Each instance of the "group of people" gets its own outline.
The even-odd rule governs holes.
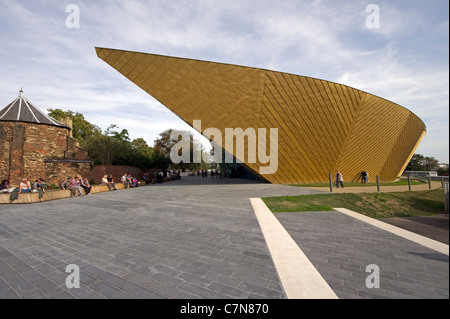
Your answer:
[[[210,170],[210,172],[207,171],[209,170],[198,170],[197,172],[197,176],[199,177],[201,176],[203,178],[208,178],[208,176],[209,174],[211,178],[221,178],[222,176],[220,172],[216,170]]]
[[[10,193],[16,188],[12,187],[11,188],[10,181],[8,180],[3,180],[0,185],[0,194],[5,193]]]
[[[31,185],[30,181],[27,178],[23,178],[20,183],[18,187],[14,187],[10,185],[10,180],[3,180],[0,185],[0,194],[3,193],[11,194],[11,197],[13,200],[17,198],[18,194],[25,193],[30,193],[34,192],[39,193],[39,198],[42,202],[45,192],[46,184],[42,178],[39,178]]]
[[[130,188],[135,188],[140,186],[139,179],[127,173],[124,173],[119,182],[123,184],[125,189]],[[161,170],[159,173],[153,172],[152,178],[149,173],[144,173],[142,178],[146,184],[151,184],[153,179],[158,183],[163,183],[164,174]],[[109,191],[117,190],[115,181],[113,177],[110,173],[109,175],[104,175],[102,179],[102,184],[107,186]],[[168,171],[168,176],[174,176],[175,172]],[[180,173],[178,170],[178,177]]]
[[[77,177],[69,177],[60,183],[60,188],[64,190],[70,190],[71,192],[71,197],[76,197],[78,192],[78,196],[83,196],[83,190],[85,191],[86,195],[91,195],[91,191],[92,187],[89,182],[87,178],[80,178],[76,176]]]
[[[159,173],[154,172],[153,175],[154,173],[154,178],[155,178],[157,183],[163,183],[164,178],[164,174],[161,170]]]
[[[149,175],[149,173],[144,173],[143,178],[143,179],[148,186],[149,183],[150,185],[152,181]]]
[[[339,184],[343,189],[344,187],[343,182],[343,180],[344,182],[342,173],[339,172],[341,171],[337,171],[335,180],[335,184],[337,188],[339,188]],[[369,182],[369,173],[365,170],[361,172],[361,183],[366,184]]]
[[[45,191],[47,185],[42,178],[38,178],[32,185],[27,178],[23,178],[18,187],[11,186],[9,180],[3,180],[0,185],[0,194],[11,194],[15,196],[10,200],[14,200],[18,198],[18,194],[37,192],[39,193],[39,199],[42,201]],[[88,179],[76,176],[72,177],[69,176],[59,184],[59,188],[63,190],[71,190],[71,197],[91,195],[92,186],[90,184]],[[138,187],[140,184],[137,178],[125,173],[120,180],[124,184],[124,188],[131,188]],[[109,191],[117,190],[113,177],[110,173],[109,175],[104,175],[102,179],[102,184],[107,186]],[[147,172],[143,178],[147,184],[151,183],[151,179]],[[154,177],[157,178],[158,182],[162,182],[163,178],[163,173],[161,172]]]
[[[18,188],[14,187],[11,186],[9,180],[3,180],[0,185],[0,193],[10,193],[15,190],[19,193],[26,193],[37,192],[41,189],[45,194],[45,190],[46,184],[42,178],[38,178],[33,184],[33,187],[31,184],[28,180],[27,178],[23,178],[20,183]]]
[[[113,177],[110,173],[109,175],[104,175],[102,179],[102,185],[107,185],[109,191],[113,191],[117,190],[115,184]]]
[[[136,177],[133,177],[129,174],[125,173],[121,178],[121,182],[124,184],[124,189],[131,188],[139,187],[139,182]],[[145,175],[143,176],[145,177]],[[145,180],[145,178],[143,179]]]
[[[365,184],[369,182],[369,176],[368,172],[364,170],[364,171],[361,172],[361,183]]]
[[[125,173],[121,178],[120,181],[124,186],[125,189],[130,188],[135,188],[140,186],[140,183],[138,179],[129,174]],[[147,185],[152,183],[152,179],[157,183],[163,183],[164,179],[164,174],[161,170],[160,172],[153,172],[153,177],[148,173],[144,173],[142,179]],[[105,175],[102,180],[102,184],[107,185],[110,191],[112,190],[116,190],[114,180],[112,175]],[[180,171],[167,171],[167,176],[170,177],[180,176]]]

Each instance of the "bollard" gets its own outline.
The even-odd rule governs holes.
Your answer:
[[[432,189],[431,182],[431,176],[429,176],[428,179],[429,189],[431,190]]]
[[[445,205],[445,213],[449,213],[449,183],[445,183],[444,188]]]
[[[377,184],[377,189],[379,193],[380,191],[380,179],[378,175],[376,176]]]
[[[332,175],[330,172],[329,176],[329,180],[330,192],[332,193],[333,192],[332,179]]]
[[[444,187],[444,183],[445,185],[444,181],[444,177],[441,177],[441,183],[443,189]]]
[[[408,183],[409,191],[413,190],[411,188],[411,178],[409,174],[408,176]]]

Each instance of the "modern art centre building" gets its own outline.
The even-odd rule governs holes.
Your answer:
[[[212,137],[215,143],[222,146],[252,172],[268,182],[281,184],[327,182],[330,174],[339,170],[347,181],[358,180],[363,169],[373,177],[377,175],[384,181],[393,181],[401,175],[426,133],[426,127],[418,117],[406,108],[384,99],[351,87],[319,79],[255,68],[212,62],[103,48],[96,48],[98,56],[193,127],[196,121],[201,121],[202,127],[201,134],[208,128],[217,128],[224,138],[227,128],[257,129],[277,129],[277,145],[267,136],[265,141],[258,140],[258,145],[265,144],[267,150],[277,150],[277,168],[272,174],[260,174],[262,168],[268,165],[259,161],[250,161],[248,157],[237,151],[235,145],[230,147]]]

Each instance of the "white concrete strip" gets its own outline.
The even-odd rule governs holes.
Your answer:
[[[449,255],[449,245],[439,242],[417,234],[403,229],[389,224],[363,215],[344,208],[333,208],[336,210],[347,215],[377,227],[409,240],[410,240],[424,246],[437,251],[443,254]]]
[[[283,287],[286,294],[289,299],[338,299],[337,296],[292,238],[274,215],[260,198],[251,198],[250,200],[264,236],[276,268]]]

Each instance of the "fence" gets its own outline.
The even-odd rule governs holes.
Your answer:
[[[449,183],[445,183],[444,186],[445,205],[445,212],[448,213],[449,213]]]

